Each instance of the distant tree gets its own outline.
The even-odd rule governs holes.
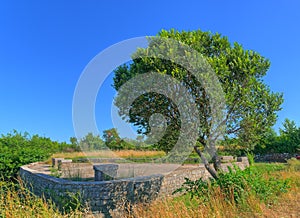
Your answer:
[[[280,128],[279,130],[280,134],[280,138],[281,146],[285,148],[286,151],[290,153],[294,153],[297,152],[300,147],[300,128],[296,126],[296,124],[295,122],[288,119],[285,119],[283,123],[283,128]]]
[[[144,135],[137,135],[136,139],[127,138],[123,139],[125,140],[129,143],[133,145],[137,148],[143,148],[141,147],[146,146],[144,138]]]
[[[137,142],[142,143],[144,140],[144,135],[139,135],[136,137],[136,141],[139,141]]]
[[[277,149],[276,149],[279,145],[280,144],[279,137],[273,128],[271,128],[263,134],[260,140],[256,145],[254,149],[254,153],[257,154],[263,154],[268,152],[271,153],[276,153]]]
[[[71,145],[75,147],[76,146],[78,146],[78,141],[76,137],[70,137],[70,141]]]
[[[66,150],[71,152],[74,151],[81,151],[81,149],[77,138],[75,137],[70,137],[69,142],[70,140],[71,145],[70,143],[70,149]]]
[[[283,123],[283,128],[281,128],[279,129],[280,135],[285,136],[283,135],[288,135],[295,136],[298,130],[298,129],[295,122],[287,118],[286,118]]]
[[[103,136],[106,146],[112,149],[120,149],[122,148],[121,143],[122,145],[123,141],[119,135],[119,134],[116,128],[110,128],[112,129],[104,130],[103,132]]]
[[[104,130],[103,133],[103,137],[105,141],[105,143],[117,142],[117,143],[121,141],[121,139],[118,132],[116,128],[110,128],[112,129]]]
[[[99,135],[94,135],[91,133],[89,133],[79,141],[79,146],[84,150],[94,150],[105,149],[105,144],[104,142]]]
[[[289,119],[285,119],[283,123],[282,122],[282,126],[279,130],[279,135],[272,129],[264,134],[258,145],[256,146],[254,151],[258,154],[275,153],[289,153],[293,154],[299,152],[300,150],[300,128],[296,126],[295,122]]]

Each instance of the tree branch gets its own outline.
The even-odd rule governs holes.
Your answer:
[[[214,170],[212,166],[209,163],[206,158],[198,148],[197,146],[194,146],[194,149],[201,159],[202,160],[205,167],[212,176],[214,179],[218,179],[218,175],[216,170]]]

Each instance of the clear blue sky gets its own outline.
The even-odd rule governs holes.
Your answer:
[[[254,1],[209,0],[205,1],[164,1],[160,0],[148,1],[138,0],[134,1],[98,0],[72,0],[25,1],[3,0],[0,4],[0,100],[0,134],[5,134],[14,129],[44,136],[50,137],[54,140],[63,141],[74,135],[72,120],[72,100],[75,87],[82,71],[89,61],[102,50],[113,44],[126,39],[139,36],[154,35],[163,28],[167,29],[192,30],[200,29],[206,31],[218,32],[229,37],[230,41],[236,41],[240,43],[247,49],[251,49],[270,59],[272,64],[265,81],[273,91],[283,92],[285,101],[277,123],[275,127],[277,129],[285,118],[290,118],[300,125],[300,73],[298,64],[300,60],[300,4],[298,0],[274,1],[276,0]],[[108,82],[99,93],[96,108],[97,124],[100,131],[112,127],[110,119],[110,107],[114,93]]]

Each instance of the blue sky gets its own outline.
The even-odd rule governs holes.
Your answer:
[[[76,84],[84,68],[92,58],[104,49],[118,42],[129,38],[148,35],[154,35],[162,29],[194,30],[199,29],[206,31],[217,32],[228,37],[232,41],[240,42],[246,49],[251,49],[270,59],[271,67],[265,80],[272,90],[284,93],[284,99],[283,110],[278,113],[279,118],[275,128],[278,129],[285,117],[295,121],[299,125],[300,100],[299,69],[298,64],[300,60],[300,3],[296,0],[276,1],[272,0],[258,1],[227,1],[221,0],[199,1],[163,1],[159,0],[149,1],[138,0],[134,1],[96,0],[60,1],[56,0],[42,1],[23,1],[5,0],[0,2],[0,97],[1,101],[0,110],[0,134],[5,134],[14,129],[44,136],[50,137],[54,140],[63,141],[74,135],[72,120],[72,99]],[[97,124],[99,131],[112,127],[110,119],[110,108],[114,93],[109,79],[99,92],[96,107]]]

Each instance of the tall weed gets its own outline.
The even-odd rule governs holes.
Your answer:
[[[233,168],[229,168],[229,173],[221,172],[219,173],[219,177],[217,180],[211,179],[207,181],[201,179],[193,181],[187,178],[182,187],[176,190],[175,193],[180,192],[188,193],[192,198],[196,197],[206,202],[210,201],[216,190],[220,190],[225,200],[234,203],[241,203],[245,202],[247,198],[252,194],[258,197],[261,201],[266,202],[276,199],[279,194],[287,192],[290,186],[289,180],[285,179],[281,179],[274,176],[265,177],[261,171],[260,171],[255,167],[249,167],[245,170],[241,170],[236,166]]]
[[[300,160],[297,160],[296,158],[292,158],[288,160],[287,163],[287,169],[290,171],[300,171]]]

